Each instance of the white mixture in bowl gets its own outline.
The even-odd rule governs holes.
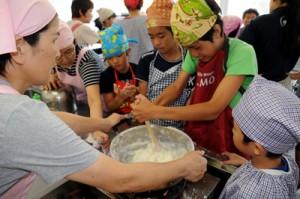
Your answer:
[[[143,148],[136,150],[131,162],[166,162],[170,161],[175,160],[181,157],[185,154],[187,153],[187,149],[175,149],[165,146],[161,145],[161,143],[159,143],[156,145],[149,143],[146,148]]]

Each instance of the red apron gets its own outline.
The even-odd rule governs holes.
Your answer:
[[[235,147],[233,143],[232,133],[233,123],[233,118],[231,113],[231,109],[228,105],[223,112],[216,119],[212,121],[191,121],[187,122],[185,127],[185,131],[192,139],[197,145],[206,148],[215,152],[220,153],[226,151],[240,153]],[[203,63],[199,61],[197,69],[197,74],[196,83],[191,101],[191,104],[194,104],[206,102],[210,100],[218,86],[224,77],[223,63],[224,61],[225,55],[224,51],[220,51],[212,60],[207,63]]]
[[[118,110],[115,112],[127,114],[131,112],[131,108],[130,105],[131,101],[131,97],[129,97],[125,99]],[[118,71],[114,70],[114,74],[116,81],[116,85],[121,89],[123,89],[125,87],[126,83],[127,82],[119,81],[118,77],[117,72]],[[129,65],[129,66],[131,73],[132,78],[129,83],[133,85],[136,85],[136,82],[135,75],[132,69],[131,65]]]
[[[36,174],[32,172],[29,173],[23,177],[7,191],[1,196],[0,195],[0,199],[23,199],[25,198],[27,193],[31,187],[36,177]],[[5,85],[0,85],[0,93],[13,94],[19,94],[17,91],[10,87]]]

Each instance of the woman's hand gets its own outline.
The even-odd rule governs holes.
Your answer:
[[[228,157],[229,159],[221,162],[223,163],[221,164],[226,165],[230,165],[239,166],[247,162],[247,159],[246,159],[241,156],[234,153],[227,152],[223,152],[222,155],[224,155]]]
[[[141,94],[140,94],[135,97],[135,102],[130,105],[132,109],[132,112],[131,112],[134,118],[135,119],[140,122],[145,122],[143,121],[151,120],[152,119],[152,115],[155,111],[154,109],[155,105],[150,102],[146,97]]]
[[[204,151],[199,151],[199,150],[197,151],[193,151],[186,154],[183,158],[179,159],[180,161],[182,160],[186,166],[186,175],[183,177],[187,180],[190,181],[195,182],[201,179],[204,175],[207,169],[207,160],[203,157],[204,153]]]
[[[93,138],[96,140],[101,141],[102,145],[102,147],[106,150],[108,150],[110,145],[110,139],[108,135],[107,134],[100,131],[95,131],[93,134]]]
[[[52,88],[56,90],[61,87],[62,87],[62,85],[60,81],[55,74],[51,74],[50,76],[50,80],[48,84],[44,85],[43,84],[43,89],[46,90],[52,90]]]
[[[107,129],[106,128],[105,132],[109,132],[112,128],[114,126],[120,122],[122,120],[127,118],[129,116],[127,115],[122,115],[115,113],[112,114],[108,117],[104,119],[107,120],[108,124]]]

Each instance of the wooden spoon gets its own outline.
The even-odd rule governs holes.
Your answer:
[[[158,145],[158,141],[154,134],[153,130],[152,129],[149,121],[145,121],[145,122],[149,136],[152,142],[152,144],[157,146]]]

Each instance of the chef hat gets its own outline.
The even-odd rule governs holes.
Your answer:
[[[134,39],[127,39],[125,34],[123,30],[120,25],[114,24],[112,26],[100,32],[100,36],[102,43],[102,52],[104,57],[107,58],[120,55],[121,54],[129,49],[129,45],[128,42],[131,42],[138,43],[138,41]]]
[[[227,15],[222,18],[223,24],[223,28],[224,32],[228,37],[230,33],[236,30],[236,35],[232,36],[234,37],[237,37],[238,36],[240,31],[240,27],[242,23],[242,19],[239,18],[239,17],[232,15]]]
[[[1,43],[0,54],[3,54],[17,51],[16,46],[16,36],[25,37],[37,32],[49,23],[53,19],[56,14],[56,12],[52,5],[46,0],[0,0],[0,38],[2,38]]]
[[[99,17],[100,22],[103,24],[104,21],[111,17],[114,13],[111,9],[105,8],[101,8],[97,10]]]
[[[173,4],[171,0],[154,0],[152,4],[147,10],[147,28],[153,27],[164,26],[171,26],[170,22],[171,12]]]
[[[60,34],[57,40],[56,39],[56,44],[59,50],[63,49],[72,45],[74,41],[74,37],[72,32],[70,28],[64,21],[60,20],[59,21],[59,32]]]
[[[171,14],[171,24],[172,30],[174,34],[174,38],[183,46],[189,45],[198,40],[208,32],[212,28],[215,23],[217,19],[217,15],[213,12],[204,0],[178,0],[174,5]]]
[[[243,133],[252,140],[259,143],[267,150],[276,154],[283,154],[296,146],[300,139],[300,100],[298,97],[278,83],[264,79],[264,77],[256,76],[238,104],[233,110],[233,116]]]
[[[141,2],[143,2],[143,0],[124,0],[124,3],[128,8],[129,6],[129,10],[135,10],[138,6],[140,3]]]

